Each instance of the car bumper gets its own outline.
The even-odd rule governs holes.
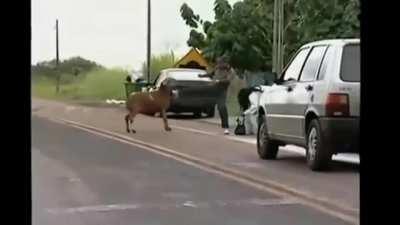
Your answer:
[[[320,123],[323,135],[325,142],[335,151],[332,153],[356,152],[359,152],[359,118],[320,118]]]

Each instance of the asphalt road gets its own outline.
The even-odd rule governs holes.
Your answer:
[[[206,123],[199,119],[193,119],[193,117],[177,116],[170,116],[168,120],[173,132],[165,132],[162,128],[162,119],[139,115],[135,121],[136,134],[127,134],[124,128],[123,116],[127,112],[121,107],[88,106],[77,104],[52,101],[33,98],[32,103],[32,115],[47,118],[51,118],[57,121],[66,120],[80,125],[93,127],[101,133],[110,132],[114,135],[123,136],[128,142],[141,143],[159,148],[167,149],[178,154],[182,154],[195,160],[213,164],[220,169],[236,173],[235,177],[241,177],[236,174],[241,173],[251,180],[256,179],[258,184],[262,184],[263,187],[272,187],[276,190],[282,190],[301,195],[303,200],[307,199],[316,202],[320,206],[325,205],[327,210],[335,214],[339,213],[346,218],[346,221],[352,221],[358,224],[359,210],[359,180],[358,165],[351,163],[333,162],[329,171],[317,173],[310,171],[306,165],[305,157],[297,152],[286,151],[286,147],[280,149],[277,160],[260,160],[256,153],[254,141],[251,137],[243,137],[231,135],[227,136],[221,134],[221,128],[213,124]],[[276,185],[281,187],[276,189]]]
[[[270,193],[257,190],[242,184],[142,149],[67,126],[34,117],[32,117],[32,198],[33,225],[57,224],[92,225],[173,224],[242,224],[301,225],[318,224],[329,225],[346,223],[338,219],[302,205],[289,199],[283,199]]]

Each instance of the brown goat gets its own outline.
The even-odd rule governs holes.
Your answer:
[[[129,133],[131,130],[133,134],[137,132],[133,129],[130,129],[129,122],[132,124],[134,119],[137,114],[153,115],[160,112],[163,119],[164,127],[165,131],[171,131],[171,129],[168,125],[166,114],[166,110],[169,108],[172,94],[172,90],[169,84],[169,80],[164,80],[166,81],[162,82],[159,89],[155,91],[145,92],[132,93],[128,98],[126,102],[126,107],[129,113],[125,117],[126,127],[126,131]]]

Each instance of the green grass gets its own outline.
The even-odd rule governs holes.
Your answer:
[[[235,117],[240,115],[240,110],[239,105],[237,101],[237,100],[236,96],[235,98],[232,97],[228,97],[227,102],[228,113],[230,117]]]
[[[125,93],[123,84],[127,75],[126,71],[115,69],[111,70],[105,69],[99,69],[101,70],[96,70],[74,77],[68,74],[62,75],[60,90],[60,93],[56,94],[55,80],[43,77],[44,76],[37,76],[32,81],[32,95],[43,98],[59,100],[91,101],[103,101],[107,99],[125,99]]]
[[[59,99],[63,96],[57,95],[56,94],[56,90],[55,81],[52,80],[47,78],[42,77],[40,78],[32,79],[32,85],[31,83],[32,89],[32,95],[34,96],[51,99]]]
[[[97,70],[99,71],[90,72],[83,81],[79,83],[79,89],[78,93],[80,94],[75,97],[80,97],[84,99],[102,100],[111,99],[125,99],[125,95],[124,88],[123,84],[127,75],[125,71],[119,70]]]

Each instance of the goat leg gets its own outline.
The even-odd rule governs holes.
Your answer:
[[[163,119],[164,127],[166,131],[170,131],[172,130],[168,125],[168,123],[166,115],[166,111],[164,108],[161,112],[161,114]]]
[[[133,111],[131,111],[129,115],[130,115],[130,123],[133,124],[135,116],[137,115],[137,111],[135,110]],[[131,129],[132,133],[136,133],[136,132],[133,128]]]
[[[133,119],[135,116],[136,115],[132,112],[131,112],[125,116],[126,128],[126,129],[128,133],[133,132],[131,133],[135,133],[137,132],[133,129],[130,129],[130,127],[129,123],[132,124],[133,124]]]
[[[130,133],[130,129],[129,125],[130,117],[129,119],[130,115],[128,113],[125,117],[126,129],[127,133]]]

